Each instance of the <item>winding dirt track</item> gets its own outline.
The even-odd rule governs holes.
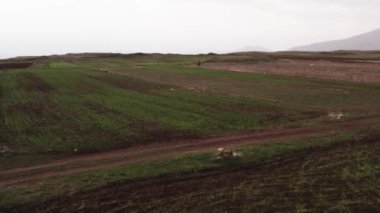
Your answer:
[[[70,175],[91,171],[125,165],[135,162],[147,160],[157,160],[162,158],[182,156],[189,153],[196,152],[213,150],[220,146],[227,147],[233,147],[251,144],[259,144],[269,142],[275,139],[281,139],[300,138],[314,135],[329,134],[334,134],[340,132],[348,131],[364,125],[374,124],[379,122],[380,115],[358,118],[343,122],[334,122],[313,127],[285,129],[273,131],[243,134],[232,136],[215,137],[204,139],[192,140],[188,140],[149,145],[140,147],[124,149],[100,153],[83,155],[64,159],[48,163],[4,170],[0,170],[0,187],[16,184],[39,181],[47,178]]]

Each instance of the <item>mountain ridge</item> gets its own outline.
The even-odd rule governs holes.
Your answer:
[[[295,47],[290,49],[292,51],[326,51],[349,50],[360,50],[365,51],[380,50],[380,28],[379,28],[372,31],[365,33],[357,35],[344,39],[333,40],[322,42],[313,43],[308,45],[304,45]]]

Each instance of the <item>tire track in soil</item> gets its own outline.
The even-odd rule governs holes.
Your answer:
[[[273,131],[243,134],[230,136],[214,137],[204,139],[192,140],[188,140],[149,145],[134,148],[130,148],[100,153],[90,154],[68,158],[48,163],[5,170],[0,170],[0,175],[18,175],[15,177],[0,180],[0,187],[16,184],[38,181],[47,178],[71,175],[75,174],[120,166],[140,161],[149,160],[155,160],[168,157],[176,157],[195,152],[214,150],[219,147],[233,147],[252,144],[260,144],[268,142],[275,139],[283,139],[300,138],[320,134],[333,134],[339,132],[347,131],[363,125],[369,124],[378,123],[380,115],[375,115],[359,118],[343,122],[333,122],[315,127],[285,129]],[[70,168],[64,168],[57,170],[58,166],[71,166]],[[23,173],[34,172],[33,174],[21,174]],[[50,169],[56,171],[47,171]]]
[[[288,155],[254,166],[228,167],[197,173],[177,174],[139,181],[131,183],[106,185],[96,189],[71,195],[56,197],[43,202],[33,202],[10,210],[16,212],[121,212],[137,211],[142,212],[154,212],[164,209],[168,212],[181,212],[185,210],[202,212],[223,211],[230,210],[234,212],[244,208],[270,212],[276,211],[281,212],[293,212],[297,203],[303,202],[303,207],[309,211],[317,211],[321,209],[327,209],[346,199],[353,201],[368,200],[367,196],[347,187],[346,183],[339,180],[341,165],[336,165],[318,170],[314,170],[322,162],[336,162],[345,161],[345,166],[350,164],[357,148],[364,147],[371,150],[373,156],[376,151],[377,145],[367,146],[374,143],[369,140],[363,140],[334,145],[326,149],[321,149],[310,152],[299,152]],[[366,202],[367,206],[362,206],[358,209],[352,208],[358,212],[376,212],[378,204],[375,199],[372,203]],[[271,205],[263,206],[261,201],[268,199],[274,199]],[[321,195],[331,203],[315,202]],[[309,161],[316,164],[310,168],[304,168],[303,164]],[[298,179],[305,179],[306,185],[299,184]],[[356,188],[361,187],[362,180],[360,180]],[[326,185],[314,184],[321,182],[327,183]],[[295,187],[301,186],[300,191]],[[365,186],[368,190],[372,186]],[[248,195],[246,191],[252,192]]]

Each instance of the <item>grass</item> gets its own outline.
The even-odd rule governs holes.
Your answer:
[[[10,70],[0,73],[0,151],[10,149],[9,153],[0,155],[0,165],[2,169],[34,164],[77,154],[135,146],[163,141],[275,129],[292,126],[310,126],[329,121],[328,112],[344,111],[344,119],[379,114],[380,104],[380,85],[375,83],[359,83],[301,77],[219,71],[196,67],[196,62],[211,60],[253,62],[274,60],[276,56],[250,53],[223,56],[209,55],[189,56],[146,54],[80,57],[74,55],[65,59],[38,59],[31,68]],[[88,194],[94,207],[101,204],[94,202],[93,196],[112,200],[132,211],[138,209],[157,210],[157,206],[176,212],[181,206],[188,207],[204,203],[209,205],[198,205],[200,211],[220,210],[227,211],[239,205],[244,206],[243,211],[309,211],[327,209],[332,211],[359,210],[373,210],[377,208],[379,190],[375,186],[379,185],[378,141],[370,142],[371,136],[378,137],[378,127],[368,128],[345,134],[313,137],[294,141],[276,141],[266,144],[238,148],[244,157],[215,160],[212,152],[197,153],[173,159],[163,159],[153,162],[145,161],[122,166],[58,178],[50,178],[37,183],[0,188],[0,211],[20,210],[29,208],[44,209],[44,202],[53,202],[53,206],[60,206],[63,198],[75,204],[79,199],[85,202]],[[335,56],[348,58],[377,59],[378,53],[362,53],[338,52]],[[169,195],[161,198],[155,197],[168,188]],[[188,181],[193,188],[189,189],[182,180]],[[316,53],[322,57],[331,57],[325,53]],[[151,187],[151,183],[158,183],[158,187]],[[125,196],[125,191],[132,192]],[[125,200],[132,201],[126,205]],[[117,190],[124,189],[124,193]]]
[[[134,77],[112,75],[79,65],[66,62],[52,62],[49,66],[45,64],[34,69],[18,70],[9,71],[0,75],[1,88],[0,105],[0,144],[9,148],[15,153],[39,153],[60,152],[73,153],[75,149],[80,152],[97,151],[113,149],[119,147],[133,146],[154,141],[219,134],[227,132],[233,133],[258,130],[288,124],[299,121],[315,118],[323,114],[319,111],[305,110],[281,105],[258,98],[233,96],[217,92],[195,90],[178,87],[167,82],[161,83],[148,81]],[[181,75],[186,76],[187,71],[185,67]]]
[[[281,162],[275,162],[266,166],[241,171],[237,170],[222,175],[225,177],[208,177],[204,179],[187,182],[193,186],[193,190],[176,199],[170,196],[163,199],[156,197],[140,202],[136,202],[128,206],[124,206],[125,210],[129,208],[150,209],[167,208],[167,211],[174,211],[194,205],[197,201],[201,204],[195,208],[199,211],[212,208],[216,211],[229,211],[238,208],[245,212],[260,211],[317,211],[321,210],[328,211],[346,211],[375,212],[379,210],[379,187],[379,164],[380,159],[377,154],[379,147],[378,139],[369,143],[349,143],[345,145],[341,144],[298,156],[294,154]],[[208,187],[206,183],[220,183],[219,187]],[[179,183],[176,187],[180,188]]]
[[[259,165],[285,155],[290,156],[300,153],[307,153],[313,150],[327,149],[337,144],[343,144],[347,142],[358,141],[358,143],[369,135],[375,134],[377,129],[368,129],[348,134],[334,135],[336,136],[313,137],[291,141],[284,141],[252,146],[247,146],[237,149],[243,153],[243,157],[220,160],[215,160],[213,152],[197,153],[173,159],[164,159],[152,162],[139,162],[124,166],[107,169],[59,178],[50,178],[38,183],[14,186],[3,187],[0,191],[0,207],[4,209],[8,209],[25,204],[39,203],[47,199],[54,197],[70,196],[79,192],[83,192],[97,189],[108,185],[131,184],[139,180],[147,180],[153,177],[164,177],[169,174],[197,173],[201,173],[207,170],[221,168],[232,167],[230,168]],[[357,167],[351,164],[347,171],[342,173],[344,178],[354,178],[361,179],[361,175],[368,173],[368,175],[376,175],[372,164],[364,164]],[[365,149],[360,151],[352,149],[355,154],[355,159],[360,159],[360,162],[366,163],[368,156]],[[313,167],[317,168],[324,166],[322,161],[320,164]],[[328,163],[333,163],[328,157],[324,157]],[[306,162],[303,166],[308,166]]]
[[[346,109],[363,113],[371,110],[375,110],[374,106],[378,106],[380,103],[375,97],[379,95],[380,89],[378,84],[358,83],[330,80],[315,79],[311,78],[262,74],[243,73],[224,71],[217,71],[203,68],[193,67],[184,67],[183,65],[163,63],[150,63],[146,64],[140,63],[140,69],[131,69],[123,70],[122,68],[116,69],[119,73],[160,83],[180,85],[183,86],[203,86],[207,88],[211,91],[232,95],[260,99],[276,103],[282,106],[288,105],[299,108],[324,109]]]

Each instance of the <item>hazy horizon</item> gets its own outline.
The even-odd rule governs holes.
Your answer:
[[[372,0],[355,1],[351,0],[337,0],[333,2],[326,0],[310,0],[306,1],[288,0],[281,1],[269,0],[257,0],[253,1],[243,0],[195,0],[191,1],[179,0],[165,0],[161,1],[145,0],[115,1],[97,0],[64,0],[60,1],[38,0],[33,1],[19,0],[4,0],[0,9],[0,18],[2,22],[0,37],[0,58],[7,58],[16,56],[61,54],[87,52],[117,52],[121,53],[148,52],[193,54],[210,52],[223,53],[237,51],[246,47],[253,46],[261,47],[273,51],[287,50],[292,47],[317,42],[345,38],[370,31],[379,28],[380,12],[380,1]]]

